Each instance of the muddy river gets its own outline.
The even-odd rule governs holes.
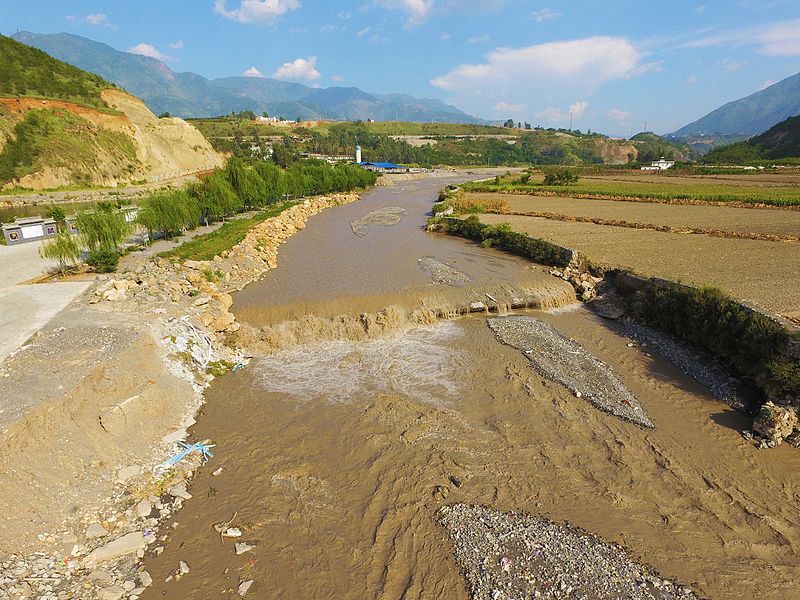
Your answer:
[[[192,436],[216,442],[215,458],[198,473],[161,553],[144,561],[155,582],[141,598],[235,598],[241,581],[253,580],[248,598],[470,598],[469,590],[453,554],[453,544],[436,517],[442,506],[465,502],[569,523],[620,545],[668,578],[691,587],[699,596],[717,598],[795,598],[800,585],[799,451],[787,446],[759,452],[739,435],[750,423],[665,362],[632,345],[587,310],[571,304],[559,283],[529,263],[461,241],[424,233],[425,215],[444,179],[376,189],[359,202],[322,213],[280,249],[279,267],[235,297],[238,318],[261,328],[314,313],[318,319],[369,312],[394,304],[409,312],[430,302],[459,304],[495,292],[536,294],[548,311],[516,311],[542,319],[607,363],[640,401],[656,428],[648,430],[605,413],[534,371],[522,351],[498,343],[482,314],[425,323],[399,322],[394,330],[373,338],[322,335],[257,357],[248,367],[214,382]],[[224,540],[212,525],[230,520],[243,536]],[[188,574],[165,583],[181,560],[191,568]],[[237,556],[234,541],[254,547]]]

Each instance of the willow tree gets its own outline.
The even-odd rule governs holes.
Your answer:
[[[61,274],[64,275],[68,265],[74,265],[79,257],[81,250],[78,241],[75,236],[65,231],[61,231],[55,237],[48,240],[42,244],[39,249],[39,253],[42,258],[58,261]]]

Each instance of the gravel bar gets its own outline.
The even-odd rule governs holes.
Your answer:
[[[511,316],[487,319],[489,326],[501,342],[523,351],[540,374],[565,386],[578,397],[584,397],[597,408],[625,420],[647,428],[655,428],[635,395],[614,375],[609,366],[595,357],[586,349],[575,341],[565,336],[543,321],[530,317]]]
[[[467,580],[472,600],[520,600],[534,598],[615,599],[695,599],[699,597],[689,588],[661,578],[655,570],[634,560],[623,548],[567,524],[557,524],[545,518],[513,513],[506,513],[479,506],[457,504],[440,509],[439,521],[447,530],[454,544],[455,557]]]
[[[401,207],[385,207],[370,212],[365,216],[351,222],[351,228],[354,234],[360,237],[366,237],[368,226],[378,226],[389,227],[398,224],[409,211]]]
[[[435,283],[446,285],[453,287],[462,287],[470,281],[470,277],[466,274],[434,257],[426,256],[418,259],[418,265],[421,270],[428,274]]]

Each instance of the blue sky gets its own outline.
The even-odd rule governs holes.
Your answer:
[[[1,0],[0,5],[0,33],[9,34],[19,29],[41,33],[70,32],[108,43],[115,48],[160,56],[174,71],[192,71],[210,78],[242,74],[272,76],[320,86],[343,85],[380,93],[397,92],[442,99],[483,118],[525,120],[541,126],[568,126],[571,113],[575,127],[623,136],[647,128],[667,133],[719,106],[800,71],[800,0],[761,0],[633,2],[590,0],[533,1],[517,0],[363,0],[343,1],[301,0]]]

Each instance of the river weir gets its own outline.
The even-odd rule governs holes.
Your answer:
[[[281,247],[277,268],[233,296],[233,310],[242,326],[232,339],[254,356],[249,365],[214,382],[191,434],[215,442],[214,458],[198,472],[160,552],[144,561],[155,583],[140,598],[237,597],[244,582],[248,598],[491,598],[560,597],[604,598],[785,597],[800,584],[795,548],[800,544],[794,477],[800,461],[790,448],[778,448],[769,462],[735,432],[747,421],[674,367],[651,356],[577,304],[572,287],[529,262],[458,239],[424,232],[426,216],[441,187],[470,176],[462,174],[404,182],[367,192],[362,200],[320,213]],[[548,351],[548,368],[607,368],[621,404],[617,411],[592,403],[590,392],[536,364],[534,353]],[[536,340],[543,331],[554,332],[552,348]],[[557,359],[562,352],[585,352],[580,361]],[[220,538],[219,523],[239,534]],[[176,578],[182,560],[190,570]]]

